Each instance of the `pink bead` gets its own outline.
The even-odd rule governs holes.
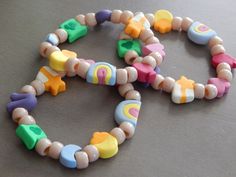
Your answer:
[[[143,56],[146,56],[153,52],[157,52],[161,54],[162,58],[163,57],[165,56],[164,47],[163,45],[159,43],[154,43],[156,44],[151,44],[143,46],[142,48],[142,52]]]
[[[129,21],[134,15],[131,11],[127,10],[123,11],[123,12],[120,17],[120,22],[126,25]]]
[[[65,64],[65,68],[67,76],[72,77],[76,75],[77,73],[79,63],[79,59],[75,58],[71,59],[73,58],[69,59],[68,59]]]
[[[211,48],[216,45],[220,44],[221,46],[223,44],[223,40],[219,37],[217,36],[215,36],[211,38],[208,43],[209,48]]]
[[[225,53],[225,48],[223,47],[224,46],[219,44],[214,46],[211,48],[211,55],[214,56],[220,54]]]
[[[121,128],[125,133],[127,139],[128,139],[132,138],[135,132],[135,128],[134,127],[131,123],[127,122],[124,122],[120,124],[119,128]]]
[[[75,18],[81,25],[85,25],[86,24],[85,21],[85,15],[81,14],[77,15]]]
[[[138,81],[146,83],[153,83],[156,77],[156,73],[152,67],[144,63],[134,63],[132,66],[137,70],[138,74]]]
[[[125,69],[127,70],[128,78],[129,79],[126,81],[131,83],[136,81],[138,77],[138,75],[137,70],[133,67],[126,67]]]
[[[92,145],[88,145],[84,147],[83,151],[87,153],[89,160],[89,162],[93,162],[97,160],[99,157],[99,152],[97,148],[95,147],[97,146]]]
[[[120,19],[122,12],[121,10],[113,10],[111,16],[111,22],[117,24],[115,23],[120,23]]]
[[[217,97],[221,97],[226,93],[227,93],[230,87],[230,83],[227,81],[223,79],[217,78],[211,78],[208,80],[208,84],[212,84],[216,86],[218,91]]]
[[[52,46],[52,44],[47,42],[42,42],[40,45],[40,51],[39,52],[41,56],[46,57],[47,55],[46,56],[48,48]]]
[[[132,84],[128,83],[127,84],[121,85],[118,86],[118,90],[121,96],[124,97],[125,97],[126,93],[131,90],[134,90],[134,88]]]
[[[216,70],[217,74],[220,70],[225,69],[231,71],[231,68],[229,64],[224,62],[219,64],[218,64],[216,68]]]
[[[36,152],[38,152],[38,154],[42,156],[46,156],[51,145],[52,144],[50,140],[46,138],[41,138],[43,139],[40,139],[37,143],[35,147]]]
[[[217,74],[217,77],[221,79],[223,79],[229,82],[232,81],[233,76],[232,75],[231,71],[226,69],[224,69],[220,70]]]
[[[205,94],[205,86],[203,84],[197,83],[195,84],[194,85],[194,97],[198,99],[200,99],[204,98]]]
[[[125,54],[124,58],[126,63],[130,65],[132,65],[134,60],[138,57],[139,57],[136,51],[132,50],[130,50]]]
[[[20,120],[18,122],[19,126],[21,124],[29,125],[34,124],[36,124],[36,122],[34,118],[30,115],[24,115],[26,116],[22,116]]]
[[[115,127],[117,128],[113,128],[110,132],[110,134],[116,138],[119,145],[123,143],[125,141],[126,137],[125,133],[124,132],[121,128]]]
[[[152,58],[154,57],[147,55],[149,56],[145,56],[143,59],[142,63],[148,64],[150,66],[154,69],[155,67],[156,69],[157,64],[155,58]]]
[[[216,86],[212,84],[207,84],[205,87],[205,98],[210,100],[215,98],[218,94],[218,91]]]
[[[68,36],[67,32],[63,29],[57,29],[55,32],[56,35],[58,36],[60,44],[61,43],[63,43],[67,40]]]
[[[182,30],[181,29],[181,27],[183,19],[180,17],[174,17],[172,23],[172,29],[178,31]]]
[[[170,77],[166,77],[162,83],[162,90],[168,93],[172,92],[173,89],[175,84],[175,80],[174,79]]]
[[[79,151],[75,153],[75,157],[77,164],[77,168],[80,169],[84,169],[88,167],[89,163],[89,161],[87,153],[82,151]]]
[[[21,118],[28,115],[28,111],[24,108],[17,108],[13,110],[12,114],[12,118],[14,122],[18,123]]]
[[[155,90],[159,90],[163,88],[161,88],[162,82],[166,79],[161,75],[157,74],[155,79],[153,83],[151,85]]]
[[[131,90],[127,92],[125,96],[125,99],[128,100],[139,100],[140,101],[141,100],[141,96],[139,92],[135,90]]]
[[[52,143],[48,151],[48,156],[54,159],[59,159],[61,151],[64,146],[62,143],[56,141]]]
[[[158,66],[162,63],[163,59],[162,55],[158,52],[153,52],[148,55],[151,56],[156,60],[157,67]]]
[[[184,18],[183,18],[181,26],[181,29],[184,31],[188,31],[189,27],[192,25],[193,21],[191,18],[187,17],[186,17]]]
[[[43,94],[45,91],[45,87],[44,83],[39,80],[35,80],[31,82],[30,85],[33,86],[36,91],[36,95],[38,96]]]
[[[116,83],[120,85],[126,84],[128,80],[128,75],[127,70],[123,69],[117,69],[116,72]]]
[[[212,57],[212,62],[211,62],[214,67],[217,67],[217,65],[224,62],[224,63],[228,63],[229,64],[231,68],[236,68],[236,59],[233,57],[227,54],[223,53],[221,54],[219,54]]]
[[[140,34],[139,39],[143,42],[144,42],[150,38],[154,36],[154,34],[152,30],[150,29],[144,29],[146,30],[142,30]]]
[[[93,27],[93,26],[97,25],[97,22],[95,17],[95,13],[89,13],[85,15],[85,19],[86,25]]]
[[[34,89],[35,88],[30,85],[26,85],[22,87],[20,91],[22,93],[29,93],[35,95],[36,95],[36,90]]]
[[[151,27],[153,27],[154,23],[154,15],[151,13],[147,13],[149,14],[145,14],[145,16],[149,22]]]
[[[153,37],[148,38],[145,42],[146,45],[150,44],[159,43],[160,43],[159,39],[157,37],[153,36]]]
[[[78,68],[77,73],[80,77],[85,79],[87,74],[88,68],[89,70],[90,64],[88,62],[82,61],[81,61],[78,66]]]

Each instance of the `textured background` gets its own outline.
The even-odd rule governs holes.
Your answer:
[[[182,105],[175,105],[170,100],[170,95],[149,89],[144,89],[136,84],[136,88],[141,92],[143,103],[135,137],[121,146],[118,155],[108,160],[99,160],[91,165],[88,169],[81,171],[67,169],[60,165],[57,161],[41,157],[34,151],[28,152],[15,135],[16,126],[5,111],[5,106],[9,99],[9,95],[34,79],[40,66],[47,65],[47,61],[41,58],[38,53],[38,46],[47,33],[54,31],[61,22],[80,13],[95,12],[101,9],[128,9],[135,11],[154,12],[158,9],[165,8],[170,10],[174,15],[187,16],[205,23],[217,31],[224,40],[227,51],[236,57],[236,40],[235,31],[236,23],[235,0],[197,0],[167,0],[163,1],[153,0],[138,1],[132,0],[121,0],[117,1],[103,0],[92,0],[88,1],[78,0],[0,0],[0,114],[0,177],[31,177],[48,176],[52,177],[75,176],[118,177],[122,176],[151,177],[236,177],[236,121],[235,117],[236,83],[234,78],[229,94],[223,98],[212,101],[195,101],[190,104]],[[87,84],[81,79],[77,77],[65,79],[68,87],[67,92],[60,94],[56,97],[46,94],[39,98],[39,104],[32,114],[51,139],[60,141],[65,144],[74,143],[82,146],[86,144],[94,131],[108,131],[115,126],[113,119],[113,114],[115,107],[122,99],[114,87],[106,87]],[[210,65],[210,56],[207,48],[195,45],[188,40],[186,34],[172,33],[158,36],[166,47],[167,56],[161,68],[162,72],[165,76],[169,75],[177,78],[182,74],[196,81],[206,83],[207,79],[215,75],[215,71]],[[102,26],[90,31],[89,35],[72,45],[65,44],[59,47],[75,50],[80,57],[91,58],[101,61],[107,61],[119,67],[125,66],[124,62],[116,57],[116,38],[123,27],[107,23]]]

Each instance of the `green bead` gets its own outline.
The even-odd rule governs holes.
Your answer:
[[[28,125],[22,124],[18,126],[16,130],[16,134],[23,142],[29,150],[33,149],[38,141],[39,140],[43,138],[47,138],[46,134],[44,132],[38,125],[34,124]]]
[[[72,43],[78,39],[86,35],[88,30],[88,27],[84,25],[82,25],[77,21],[74,19],[70,19],[66,21],[61,24],[60,24],[59,28],[61,28],[65,30],[66,32],[67,30],[68,35],[68,39],[69,43]]]
[[[141,53],[141,45],[139,41],[140,40],[134,40],[130,39],[128,40],[119,40],[117,44],[118,54],[120,58],[124,58],[125,55],[127,51],[132,50],[136,51],[140,57]]]

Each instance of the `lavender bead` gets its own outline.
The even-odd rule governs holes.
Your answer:
[[[36,95],[30,94],[13,93],[12,93],[10,98],[11,100],[11,102],[7,104],[7,111],[11,114],[14,109],[19,107],[24,108],[29,111],[31,111],[37,104],[37,100],[35,96]]]
[[[158,66],[154,69],[157,74],[160,74],[161,71],[159,67]]]
[[[111,16],[112,12],[109,10],[102,10],[100,11],[95,14],[95,19],[96,17],[97,24],[100,24],[106,21],[110,21]]]

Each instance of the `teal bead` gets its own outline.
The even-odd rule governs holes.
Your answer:
[[[141,56],[142,52],[141,54],[141,45],[139,40],[135,40],[130,39],[126,40],[119,40],[117,44],[117,47],[118,55],[120,58],[124,58],[125,54],[130,50],[132,50],[136,51],[139,56]]]

